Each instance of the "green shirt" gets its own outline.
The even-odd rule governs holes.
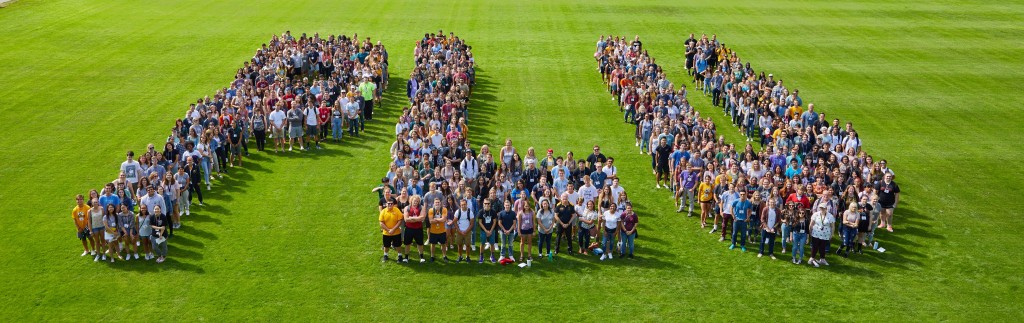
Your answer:
[[[358,87],[362,94],[364,99],[368,101],[374,99],[374,93],[376,89],[376,85],[371,82],[364,82]]]

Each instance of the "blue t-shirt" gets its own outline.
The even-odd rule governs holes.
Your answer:
[[[752,205],[749,200],[735,200],[732,205],[733,214],[736,220],[746,220]]]
[[[730,215],[734,208],[730,206],[732,206],[734,202],[739,200],[739,194],[734,191],[727,191],[722,193],[721,199],[723,203],[722,204],[724,210],[722,212]]]
[[[597,170],[590,174],[593,184],[598,190],[603,189],[603,187],[607,178],[607,174],[600,170]]]

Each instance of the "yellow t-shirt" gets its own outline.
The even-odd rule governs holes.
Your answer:
[[[75,222],[77,228],[80,229],[89,228],[89,222],[90,212],[91,208],[87,205],[76,206],[73,210],[71,214]]]
[[[701,202],[708,202],[712,200],[713,186],[705,182],[701,182],[698,188],[698,197]]]
[[[379,221],[383,222],[387,227],[393,227],[397,225],[403,218],[402,212],[395,207],[382,209],[379,216]],[[385,230],[382,229],[382,234],[385,235],[392,236],[400,234],[401,232],[400,230],[396,230],[394,234],[390,234]]]
[[[429,233],[436,234],[442,234],[446,232],[445,227],[445,222],[439,222],[437,223],[430,223]],[[428,212],[428,220],[436,217],[444,219],[447,219],[447,210],[442,207],[440,215],[435,215],[435,209],[431,208]]]

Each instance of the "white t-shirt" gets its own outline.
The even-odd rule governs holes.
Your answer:
[[[579,191],[582,196],[584,200],[583,205],[586,205],[586,203],[594,200],[597,198],[599,191],[592,185],[584,185]]]
[[[610,185],[612,182],[613,177],[617,175],[617,167],[613,166],[611,167],[605,166],[601,169],[607,176],[605,180],[605,185]]]
[[[615,187],[611,187],[612,197],[612,201],[617,204],[619,204],[619,198],[621,193],[624,192],[624,187],[620,186]]]
[[[460,209],[456,211],[455,216],[457,220],[458,228],[461,232],[469,229],[475,217],[472,211],[468,208],[465,210]]]
[[[604,212],[603,217],[605,224],[605,229],[617,229],[618,223],[621,217],[620,212],[616,211],[609,210],[609,211]]]
[[[274,127],[281,128],[284,126],[284,122],[286,118],[286,117],[285,113],[281,110],[277,109],[270,113],[269,118]]]
[[[137,161],[133,160],[123,162],[120,167],[120,171],[126,174],[126,179],[133,184],[137,184],[138,183],[141,170],[141,165]]]
[[[304,112],[306,115],[306,124],[309,125],[313,126],[318,125],[318,121],[316,109],[315,109],[311,107],[307,107]]]

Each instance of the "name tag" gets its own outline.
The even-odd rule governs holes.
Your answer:
[[[802,234],[806,233],[807,232],[803,229],[802,229],[798,232]]]

